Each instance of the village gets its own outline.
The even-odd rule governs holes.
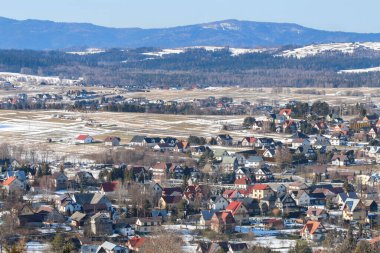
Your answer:
[[[379,204],[380,171],[378,165],[380,158],[380,121],[375,104],[356,104],[339,107],[320,101],[309,103],[291,100],[283,106],[242,102],[249,112],[243,111],[239,121],[220,120],[220,125],[213,133],[197,135],[194,131],[187,136],[176,134],[158,135],[142,132],[127,139],[109,132],[100,138],[84,131],[74,136],[66,144],[72,150],[81,149],[87,158],[73,161],[55,160],[36,147],[33,153],[4,142],[0,145],[1,173],[1,241],[22,242],[28,253],[37,248],[64,247],[81,252],[141,252],[163,240],[170,240],[182,250],[188,252],[244,252],[266,247],[271,252],[287,252],[302,247],[318,252],[334,249],[337,244],[345,245],[348,240],[355,241],[355,246],[365,244],[373,248],[380,246],[378,202]],[[201,103],[214,103],[217,111],[230,109],[232,100],[225,98],[207,98]],[[56,140],[48,138],[42,142],[53,145]],[[138,97],[131,100],[141,104],[143,100]],[[83,92],[74,96],[94,96]],[[28,99],[19,95],[18,100]],[[84,149],[88,146],[97,149]],[[165,234],[169,238],[161,238]]]

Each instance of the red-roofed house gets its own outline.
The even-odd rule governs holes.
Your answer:
[[[283,108],[285,109],[281,109],[279,113],[279,115],[284,116],[287,118],[290,118],[291,114],[292,114],[292,110],[291,109]]]
[[[143,238],[135,236],[128,240],[127,244],[125,245],[133,252],[140,252],[143,245],[145,241],[145,238]]]
[[[222,211],[224,212],[215,212],[212,217],[210,222],[212,230],[219,233],[231,233],[233,232],[235,228],[236,222],[231,212],[227,211]]]
[[[75,141],[77,143],[86,144],[91,143],[93,142],[93,138],[91,136],[84,134],[82,134],[78,136],[77,137]]]
[[[236,179],[234,183],[237,188],[242,189],[247,189],[248,186],[252,183],[250,179],[244,176],[245,177],[243,177]]]
[[[245,147],[252,147],[254,144],[256,140],[256,138],[252,136],[253,137],[244,137],[242,140],[241,145]]]
[[[242,202],[238,201],[233,201],[226,207],[226,211],[227,211],[231,212],[235,220],[238,224],[244,224],[248,222],[249,220],[249,216],[247,208],[244,206]]]
[[[101,184],[100,188],[100,192],[103,194],[114,192],[114,191],[118,189],[117,188],[119,183],[118,181],[114,181],[110,182],[106,182]]]
[[[325,228],[320,222],[316,221],[308,221],[304,226],[300,233],[301,237],[306,240],[313,241],[318,241],[322,240],[327,232]]]
[[[18,179],[14,176],[10,177],[9,177],[3,182],[2,187],[4,191],[8,194],[15,191],[21,191],[25,189],[25,185]]]
[[[255,199],[259,199],[268,198],[275,195],[274,191],[271,188],[268,184],[256,184],[248,189],[252,190],[251,191],[251,197]]]

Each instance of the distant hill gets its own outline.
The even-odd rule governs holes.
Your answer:
[[[130,28],[110,28],[84,23],[59,23],[50,21],[30,20],[21,21],[5,18],[0,18],[0,49],[33,49],[37,50],[54,49],[88,48],[88,47],[107,48],[117,47],[124,48],[152,47],[167,48],[195,46],[225,46],[249,48],[262,47],[273,47],[287,45],[307,45],[315,43],[346,42],[380,42],[380,34],[371,34],[323,31],[304,27],[296,24],[282,23],[275,23],[229,20],[193,25],[169,28],[152,29]]]

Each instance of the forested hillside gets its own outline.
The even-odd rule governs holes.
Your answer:
[[[380,86],[380,72],[373,72],[354,74],[337,74],[340,70],[369,68],[380,66],[380,53],[372,50],[360,50],[352,54],[346,54],[339,52],[329,52],[299,59],[294,57],[281,57],[277,54],[289,48],[285,47],[274,50],[232,56],[228,48],[212,51],[199,48],[193,48],[179,54],[169,54],[161,56],[151,56],[146,53],[156,51],[160,49],[149,48],[129,49],[111,49],[104,52],[89,54],[68,53],[61,51],[4,50],[0,50],[0,71],[49,76],[57,76],[76,79],[83,76],[87,85],[121,86],[130,85],[167,86],[172,87],[177,86],[188,87],[196,85],[209,86],[227,86],[238,85],[247,87],[276,86],[309,87],[309,86],[328,87]]]

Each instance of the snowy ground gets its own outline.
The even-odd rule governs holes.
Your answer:
[[[50,246],[50,245],[46,243],[42,243],[33,241],[26,243],[25,252],[28,253],[38,253],[47,252],[49,250]]]

